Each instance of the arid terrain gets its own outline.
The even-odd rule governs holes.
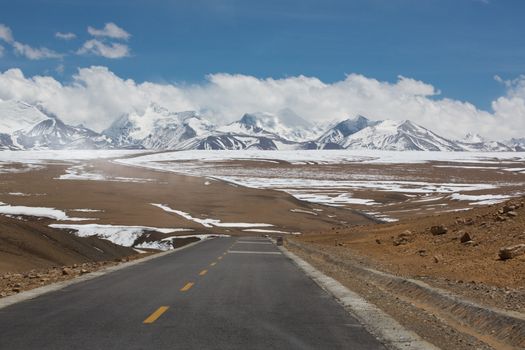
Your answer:
[[[419,278],[443,288],[450,288],[485,302],[512,310],[525,311],[525,254],[509,258],[499,255],[501,249],[525,243],[525,198],[521,197],[504,203],[451,214],[443,214],[412,220],[405,219],[398,222],[378,225],[363,225],[352,227],[336,227],[332,230],[324,233],[303,235],[293,239],[299,242],[313,245],[345,259],[356,259],[382,270],[406,277]],[[433,227],[442,227],[444,231],[437,234],[433,233]]]
[[[435,320],[423,320],[420,312],[402,312],[407,306],[367,283],[362,283],[336,261],[354,263],[405,278],[415,279],[485,305],[511,311],[525,312],[525,255],[519,245],[525,243],[525,164],[522,158],[412,161],[408,163],[362,160],[300,160],[256,158],[198,160],[178,159],[179,153],[141,154],[115,157],[59,160],[55,157],[18,161],[2,161],[0,171],[0,291],[4,297],[28,289],[70,278],[162,250],[170,249],[213,235],[285,236],[290,249],[398,318],[405,318],[405,325],[442,346],[459,349],[501,347],[494,339],[483,339],[474,331],[465,331],[466,337],[454,333],[455,326],[443,326]],[[510,256],[500,255],[500,249],[513,248]],[[420,322],[428,322],[428,328],[418,329]]]

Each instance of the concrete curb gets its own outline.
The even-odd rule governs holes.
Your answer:
[[[425,341],[415,333],[406,329],[400,324],[381,310],[357,294],[351,291],[333,278],[327,276],[300,258],[283,247],[278,247],[282,252],[286,256],[290,259],[302,270],[317,284],[323,289],[334,296],[344,307],[364,325],[366,329],[380,340],[389,349],[402,350],[439,350],[439,348],[430,343]]]
[[[327,262],[343,266],[353,273],[357,277],[388,288],[401,295],[408,295],[412,298],[428,304],[441,310],[447,315],[461,324],[467,325],[480,334],[489,334],[494,339],[505,344],[519,348],[523,348],[525,341],[525,314],[484,306],[458,296],[451,292],[431,286],[421,281],[402,277],[355,264],[350,261],[345,261],[312,247],[307,247],[296,242],[289,241],[286,243],[313,254],[320,254]]]
[[[77,277],[70,280],[63,281],[43,286],[0,299],[0,309],[4,308],[17,303],[35,298],[44,294],[62,289],[69,286],[85,281],[89,280],[136,265],[171,254],[198,244],[207,240],[199,240],[201,241],[194,242],[179,248],[164,252],[155,254],[144,258],[113,266],[83,275]]]

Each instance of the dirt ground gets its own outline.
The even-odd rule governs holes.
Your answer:
[[[8,173],[0,174],[0,201],[13,205],[51,207],[63,210],[71,216],[94,219],[83,223],[130,225],[194,229],[198,233],[209,231],[202,225],[156,207],[150,203],[165,204],[172,208],[186,212],[194,217],[219,219],[223,222],[233,222],[264,223],[274,225],[271,229],[293,232],[319,232],[343,221],[357,224],[370,222],[368,218],[350,211],[302,202],[285,193],[277,191],[246,188],[218,181],[120,165],[105,160],[88,163],[85,170],[89,172],[103,174],[108,180],[99,181],[87,180],[63,180],[57,179],[70,168],[70,164],[47,164],[44,168],[21,173]],[[242,234],[241,229],[216,227],[213,231],[217,233]],[[95,209],[101,212],[73,212],[75,208]],[[298,209],[312,212],[318,210],[318,215],[291,211]],[[29,194],[28,196],[15,196],[8,194],[17,192]],[[117,181],[118,177],[130,179]]]
[[[360,223],[371,222],[365,217],[350,211],[301,202],[285,193],[274,191],[251,189],[206,179],[115,164],[108,160],[76,163],[48,162],[37,167],[18,163],[8,164],[9,172],[0,172],[0,201],[5,204],[16,206],[43,207],[61,209],[69,216],[89,220],[71,222],[42,218],[0,215],[0,273],[21,273],[36,269],[109,260],[137,253],[132,248],[119,246],[95,237],[78,238],[69,230],[54,229],[48,226],[53,223],[128,225],[190,229],[194,232],[181,232],[180,235],[208,233],[225,234],[260,235],[261,233],[243,231],[239,228],[216,227],[210,228],[172,213],[167,212],[150,204],[155,203],[163,204],[201,219],[210,218],[228,222],[266,223],[273,225],[267,229],[295,232],[315,232],[326,230],[342,221]],[[73,167],[81,165],[83,172],[102,176],[102,180],[83,180],[59,179]],[[175,235],[153,232],[147,235],[149,239]],[[97,210],[94,212],[80,211],[76,209]],[[188,243],[180,238],[176,244]],[[148,240],[140,239],[137,244]]]
[[[137,253],[133,249],[117,245],[110,242],[93,237],[78,237],[65,231],[51,228],[46,225],[50,223],[49,219],[30,217],[16,219],[0,215],[0,272],[22,272],[37,268],[46,268],[90,262],[109,260],[125,257]]]
[[[360,162],[337,164],[308,162],[308,164],[269,159],[265,160],[193,161],[165,161],[165,167],[186,173],[202,176],[215,176],[249,184],[255,183],[258,188],[275,189],[298,195],[304,194],[332,197],[343,194],[348,195],[350,199],[330,203],[344,208],[362,211],[378,218],[400,219],[425,217],[430,215],[471,209],[478,204],[475,198],[459,200],[453,197],[453,192],[475,196],[489,196],[494,195],[514,197],[525,194],[525,163],[519,156],[514,159],[503,160],[495,159],[482,159],[467,161],[432,161],[424,163],[392,164],[379,164]],[[358,203],[361,201],[373,201],[368,204]],[[454,152],[448,156],[454,158]]]
[[[419,218],[415,220],[407,219],[395,223],[375,225],[363,225],[352,227],[335,226],[329,231],[317,234],[309,234],[294,238],[301,242],[313,245],[343,258],[357,260],[381,270],[407,277],[416,278],[442,288],[451,290],[481,302],[511,310],[525,311],[525,254],[504,260],[499,255],[500,249],[525,243],[525,197],[520,197],[505,203],[464,211]],[[442,226],[445,230],[436,234],[438,230],[433,226]]]
[[[62,209],[70,217],[90,218],[80,224],[128,225],[192,229],[179,235],[207,233],[237,235],[260,235],[264,232],[250,232],[238,227],[208,227],[152,205],[157,202],[200,219],[215,219],[231,223],[263,223],[272,225],[269,230],[302,233],[286,237],[336,256],[399,275],[417,279],[486,305],[525,313],[525,253],[506,260],[499,256],[500,249],[525,243],[525,197],[521,196],[500,204],[481,206],[455,200],[445,193],[389,191],[375,189],[340,188],[336,190],[350,193],[353,198],[372,199],[376,203],[373,207],[355,204],[336,207],[301,201],[279,188],[273,189],[248,188],[210,178],[184,175],[116,164],[110,160],[73,162],[50,162],[29,167],[23,164],[8,164],[10,172],[0,172],[0,202],[11,205]],[[139,254],[132,247],[122,247],[96,237],[77,238],[72,231],[49,228],[52,223],[79,223],[42,218],[0,215],[0,297],[77,276],[153,253]],[[329,174],[346,179],[389,179],[397,181],[420,181],[423,187],[428,183],[492,184],[495,188],[469,192],[473,195],[516,195],[524,191],[525,174],[519,171],[503,171],[502,166],[519,168],[520,164],[474,167],[464,164],[439,163],[400,165],[363,164],[327,165],[299,165],[235,161],[216,165],[230,174],[273,173],[285,177],[305,173],[319,177]],[[384,291],[354,278],[347,272],[307,253],[297,252],[304,258],[370,300],[411,329],[444,348],[463,349],[483,349],[498,348],[497,344],[487,345],[482,338],[459,332],[455,325],[444,323],[430,311],[423,312],[409,302],[386,295]],[[59,179],[73,167],[81,167],[81,173],[93,175],[93,179]],[[165,238],[168,234],[149,232],[136,243]],[[371,210],[401,221],[379,224]],[[179,245],[195,242],[194,237],[176,240]],[[88,209],[97,211],[80,211],[76,209]]]
[[[112,266],[143,258],[157,252],[146,252],[148,253],[130,255],[122,258],[116,258],[112,260],[105,260],[68,265],[59,265],[49,268],[24,269],[24,272],[9,272],[0,274],[0,297],[4,297],[16,294],[28,290],[40,287],[46,285],[75,278],[79,276],[91,273]]]

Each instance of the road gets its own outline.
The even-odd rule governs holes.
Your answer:
[[[266,238],[232,237],[209,240],[183,250],[76,284],[0,310],[0,349],[244,349],[383,349],[382,345],[371,335],[330,296],[305,275]]]

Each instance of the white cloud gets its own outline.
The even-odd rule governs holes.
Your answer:
[[[11,29],[3,24],[0,23],[0,39],[8,43],[12,43],[14,41]]]
[[[87,28],[88,33],[97,38],[86,41],[81,48],[77,50],[77,54],[91,54],[112,59],[116,59],[130,56],[130,51],[129,46],[121,43],[112,42],[108,42],[107,38],[113,39],[127,40],[132,36],[122,28],[111,22],[106,24],[102,29],[97,29],[90,26]]]
[[[278,79],[260,79],[245,75],[217,74],[209,75],[206,82],[192,85],[164,84],[149,82],[138,83],[129,79],[122,79],[104,67],[81,68],[70,83],[63,84],[48,76],[25,77],[19,69],[12,69],[0,74],[0,99],[16,98],[32,103],[41,102],[47,109],[73,124],[83,123],[97,130],[102,130],[121,114],[135,110],[142,110],[151,102],[155,102],[174,111],[197,110],[220,123],[236,120],[245,112],[265,111],[278,114],[283,108],[289,108],[309,121],[327,121],[346,118],[360,113],[373,119],[409,119],[448,137],[460,137],[470,131],[496,139],[524,136],[525,124],[525,76],[508,83],[508,93],[493,102],[493,112],[480,110],[470,103],[439,97],[439,91],[430,84],[404,77],[393,83],[381,81],[356,74],[349,75],[343,80],[328,84],[316,78],[301,76]]]
[[[56,32],[55,35],[56,38],[63,40],[71,40],[76,38],[76,34],[69,32],[64,33],[60,32]]]
[[[509,130],[515,129],[515,136],[520,137],[525,137],[525,75],[520,75],[518,78],[505,81],[500,78],[498,80],[506,86],[507,90],[507,94],[499,98],[492,102],[492,107],[495,112],[500,118],[501,122],[503,122]]]
[[[105,26],[101,29],[97,29],[90,26],[87,28],[89,34],[96,37],[106,37],[116,39],[128,40],[132,36],[122,28],[118,26],[114,23],[110,22],[105,24]]]
[[[50,49],[43,47],[39,48],[35,48],[17,41],[16,42],[12,33],[11,29],[3,24],[0,24],[0,38],[12,46],[16,54],[19,55],[24,56],[29,59],[33,60],[53,58],[60,58],[64,56]]]
[[[63,65],[62,63],[58,65],[55,69],[55,71],[59,74],[63,74],[65,70],[65,68],[64,63]]]
[[[44,47],[39,48],[35,48],[25,44],[15,41],[13,43],[13,47],[17,55],[25,56],[27,58],[31,60],[47,59],[52,58],[59,58],[63,57],[63,55]]]
[[[106,44],[105,43],[95,39],[93,39],[85,42],[83,46],[77,51],[77,54],[93,54],[98,56],[102,56],[107,58],[114,59],[121,58],[129,56],[129,47],[126,45],[118,43],[114,43]]]

